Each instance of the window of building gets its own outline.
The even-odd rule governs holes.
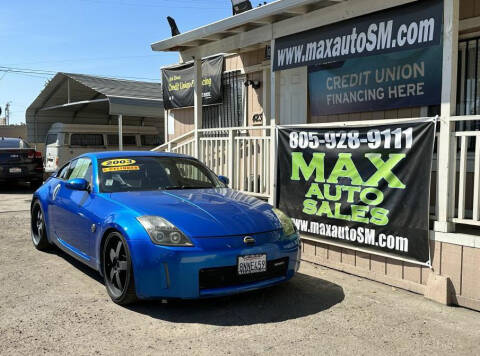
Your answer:
[[[224,73],[222,77],[223,89],[223,102],[219,105],[203,106],[202,123],[202,128],[238,127],[243,126],[244,116],[244,106],[245,88],[244,84],[246,77],[239,71]]]
[[[479,49],[480,37],[477,38],[467,39],[459,41],[458,64],[457,91],[457,106],[456,110],[458,115],[480,115],[480,60]]]

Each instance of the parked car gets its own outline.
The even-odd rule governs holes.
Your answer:
[[[0,137],[0,181],[7,182],[19,182],[23,181],[28,182],[33,186],[38,186],[42,184],[44,167],[43,166],[42,154],[30,146],[27,142],[20,138],[16,138]]]
[[[45,170],[47,174],[54,173],[60,167],[73,158],[85,153],[112,150],[118,150],[119,141],[118,132],[118,126],[114,125],[94,125],[54,123],[50,128],[46,136],[45,149]],[[123,145],[126,149],[133,150],[150,150],[161,144],[160,137],[157,128],[152,126],[129,126],[125,125],[123,128]]]
[[[31,208],[31,234],[34,246],[41,251],[53,244],[80,261],[99,271],[104,276],[107,291],[113,301],[119,304],[129,304],[137,299],[164,298],[196,298],[226,295],[270,286],[289,280],[298,269],[300,259],[299,238],[293,223],[286,215],[263,201],[228,188],[228,178],[218,177],[197,159],[179,154],[148,152],[105,152],[84,154],[65,165],[34,193]]]

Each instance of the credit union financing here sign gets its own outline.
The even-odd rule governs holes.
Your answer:
[[[351,59],[329,65],[313,66],[309,67],[308,80],[311,117],[316,117],[324,115],[383,110],[404,107],[436,105],[440,103],[441,98],[442,62],[442,49],[440,45],[427,48],[374,56]]]
[[[291,217],[301,234],[333,240],[375,251],[385,252],[414,260],[426,265],[430,265],[428,232],[429,226],[429,203],[431,168],[435,131],[435,119],[407,121],[399,124],[344,128],[280,127],[278,131],[277,205]]]

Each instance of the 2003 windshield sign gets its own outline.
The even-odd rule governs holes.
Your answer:
[[[302,234],[339,240],[366,248],[383,251],[411,258],[429,265],[428,225],[429,193],[435,122],[432,118],[387,126],[343,128],[279,128],[278,184],[278,206],[289,214]]]

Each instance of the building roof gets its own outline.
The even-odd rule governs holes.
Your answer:
[[[221,20],[151,44],[152,51],[179,51],[182,62],[186,62],[195,57],[204,57],[213,55],[217,53],[238,53],[266,47],[275,39],[357,17],[420,0],[316,0],[279,0]]]
[[[278,0],[247,11],[240,14],[228,17],[221,20],[192,30],[164,40],[156,42],[150,45],[153,51],[181,51],[193,47],[233,36],[239,33],[257,28],[267,24],[271,24],[299,15],[343,1],[344,0]]]
[[[81,74],[59,72],[55,75],[26,111],[67,110],[77,111],[80,109],[84,110],[89,106],[99,106],[103,103],[108,103],[108,115],[123,115],[147,117],[163,117],[163,100],[161,83],[128,80]]]
[[[81,74],[67,73],[60,73],[73,79],[81,83],[86,86],[98,91],[108,97],[127,97],[139,99],[146,99],[163,101],[161,83],[128,80]]]

